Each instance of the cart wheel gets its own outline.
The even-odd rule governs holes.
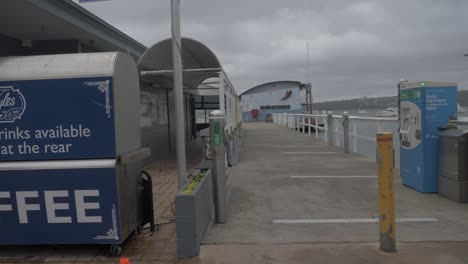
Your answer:
[[[113,257],[120,257],[120,256],[122,252],[122,247],[119,245],[110,245],[110,255]]]
[[[136,235],[140,234],[143,230],[143,226],[139,225],[136,227],[135,233]]]

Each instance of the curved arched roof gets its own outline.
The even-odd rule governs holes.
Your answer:
[[[187,38],[182,38],[181,43],[182,64],[184,69],[221,69],[218,71],[209,71],[198,73],[185,73],[183,78],[184,86],[191,88],[195,88],[208,78],[218,77],[222,67],[216,55],[206,46],[202,43],[193,39]],[[138,67],[140,71],[162,71],[167,70],[169,71],[173,69],[172,58],[172,39],[165,39],[145,51],[138,61]],[[150,76],[144,78],[163,87],[172,87],[172,72],[164,75]]]
[[[288,83],[301,84],[301,82],[297,81],[285,80],[281,80],[283,81],[277,81],[269,82],[258,85],[243,92],[239,95],[241,96],[247,93],[253,92],[256,89],[264,86],[276,84],[281,83]]]

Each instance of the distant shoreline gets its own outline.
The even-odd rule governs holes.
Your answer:
[[[321,102],[317,102],[313,104],[313,109],[320,111],[344,111],[352,109],[357,110],[380,110],[385,109],[389,107],[397,107],[397,96],[387,96],[385,97],[376,97],[372,98],[364,97],[352,99],[342,100],[338,100]],[[458,103],[463,107],[468,107],[468,90],[462,90],[458,92]]]

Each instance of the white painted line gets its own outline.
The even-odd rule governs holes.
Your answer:
[[[319,175],[315,176],[290,176],[290,178],[306,179],[307,178],[343,178],[347,179],[354,178],[376,178],[378,177],[374,175],[374,176],[356,175],[346,175],[348,176],[342,175]]]
[[[335,154],[338,152],[283,152],[283,154],[292,155],[310,154]]]
[[[354,218],[356,219],[350,218],[352,219],[276,219],[271,222],[278,224],[328,224],[333,223],[331,224],[338,223],[378,223],[380,219],[376,218]],[[414,222],[438,222],[438,219],[434,218],[399,218],[395,221],[401,223]]]

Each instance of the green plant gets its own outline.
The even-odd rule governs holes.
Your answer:
[[[191,172],[191,178],[190,182],[186,185],[186,187],[183,191],[179,192],[184,195],[187,195],[193,193],[194,190],[196,189],[198,185],[205,176],[207,171],[201,170],[195,175],[194,176]]]

